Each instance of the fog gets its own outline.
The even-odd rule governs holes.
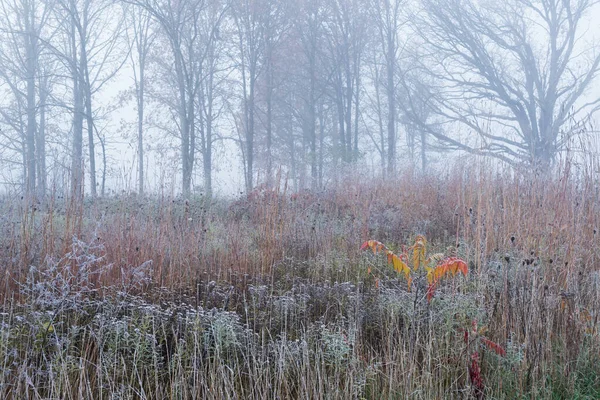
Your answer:
[[[97,197],[123,192],[230,196],[287,182],[290,191],[319,190],[353,172],[388,178],[407,168],[421,174],[444,170],[455,160],[487,159],[516,168],[551,168],[567,152],[581,158],[597,153],[596,111],[600,105],[598,74],[600,68],[599,5],[592,0],[509,0],[502,2],[463,0],[178,0],[0,0],[0,184],[4,191],[40,196],[56,192]]]

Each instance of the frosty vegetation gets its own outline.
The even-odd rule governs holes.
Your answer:
[[[513,399],[600,398],[600,161],[594,117],[600,102],[597,95],[600,54],[595,24],[600,8],[596,0],[287,0],[0,0],[0,399]],[[225,197],[224,172],[242,184]]]

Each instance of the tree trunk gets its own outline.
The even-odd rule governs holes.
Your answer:
[[[337,97],[336,102],[338,117],[339,141],[340,145],[341,155],[341,159],[345,164],[347,161],[346,139],[345,124],[345,119],[344,115],[345,107],[344,105],[343,90],[341,82],[341,72],[339,72],[338,79],[338,86],[336,92]]]
[[[191,185],[191,172],[189,169],[190,160],[189,159],[190,135],[189,119],[187,114],[188,108],[186,97],[186,89],[185,78],[183,72],[183,63],[178,52],[179,44],[175,42],[172,43],[174,53],[175,69],[179,94],[179,109],[178,111],[180,123],[181,137],[181,155],[182,177],[182,192],[184,196],[190,195]]]
[[[35,80],[35,50],[33,47],[32,38],[29,38],[27,53],[27,118],[26,141],[26,153],[27,165],[26,192],[28,197],[35,195],[36,179],[36,153],[35,149],[36,139],[36,110],[37,106],[35,93],[36,89]]]
[[[33,7],[29,7],[29,4],[25,4],[24,19],[26,34],[26,86],[27,84],[26,95],[27,122],[26,135],[27,173],[26,193],[28,197],[35,195],[36,183],[36,112],[37,108],[36,99],[36,87],[37,51],[37,36],[34,28],[35,22],[35,11]]]
[[[347,161],[352,163],[353,159],[352,136],[352,114],[353,92],[353,84],[351,72],[349,56],[347,54],[346,67],[346,108],[345,112],[346,128],[346,143]]]
[[[254,145],[254,141],[255,109],[255,68],[250,69],[250,84],[248,102],[248,124],[246,132],[247,160],[247,175],[246,182],[247,186],[246,189],[247,193],[250,193],[254,187],[253,182]]]
[[[192,186],[192,178],[194,169],[196,144],[196,128],[194,96],[193,88],[193,84],[190,82],[188,86],[189,91],[188,98],[188,110],[189,132],[189,136],[190,140],[188,150],[188,180],[186,184],[187,192],[188,196],[191,192]]]
[[[308,123],[310,147],[310,158],[309,156],[311,173],[311,189],[316,190],[318,183],[317,149],[316,145],[316,76],[314,54],[311,54],[310,67],[310,82],[309,105],[309,119]]]
[[[427,138],[425,130],[421,130],[421,146],[420,150],[421,154],[421,168],[424,174],[427,170],[427,164],[426,143],[426,138]]]
[[[294,192],[298,192],[298,184],[297,173],[295,144],[294,135],[294,123],[293,118],[290,114],[289,121],[289,132],[288,139],[289,137],[290,160],[290,171],[292,176],[293,186]]]
[[[103,166],[102,170],[101,187],[101,196],[104,197],[105,193],[105,188],[107,172],[107,155],[106,142],[105,138],[101,137],[97,131],[98,137],[101,146],[102,154]]]
[[[394,76],[395,70],[395,57],[394,42],[391,36],[391,33],[388,33],[387,47],[387,89],[388,111],[388,124],[387,128],[388,132],[388,173],[391,178],[396,172],[396,121],[395,119],[396,113]]]
[[[74,107],[73,122],[72,162],[71,181],[71,185],[72,195],[75,200],[80,199],[83,195],[83,118],[84,114],[83,103],[83,97],[81,91],[81,81],[78,57],[77,52],[75,18],[74,13],[71,16],[71,50],[72,56],[71,63],[73,86],[73,103]]]
[[[94,125],[92,103],[92,92],[89,72],[87,48],[87,39],[86,35],[88,22],[88,11],[89,3],[85,1],[83,15],[83,25],[79,32],[80,54],[80,66],[79,71],[82,82],[81,92],[84,98],[85,116],[87,124],[89,158],[90,166],[89,164],[90,185],[92,199],[97,197],[96,169],[94,131]]]
[[[325,126],[325,119],[324,112],[323,107],[324,109],[322,102],[319,107],[319,146],[318,169],[318,187],[319,189],[323,187],[324,161],[324,148]]]
[[[97,197],[96,164],[95,153],[94,128],[94,125],[91,94],[91,88],[89,78],[89,72],[87,66],[87,55],[84,49],[85,46],[82,43],[81,66],[81,70],[84,75],[84,87],[85,109],[88,137],[88,147],[90,164],[89,169],[91,193],[92,198]]]
[[[272,49],[269,44],[268,53],[266,59],[266,100],[266,146],[267,144],[266,164],[267,186],[271,187],[273,184],[272,148],[272,125],[273,103],[273,76],[272,53]]]
[[[140,54],[139,79],[137,94],[138,122],[138,136],[137,140],[138,154],[138,191],[140,195],[144,195],[144,153],[143,132],[144,106],[145,84],[145,64],[143,58],[144,56]]]
[[[359,156],[358,145],[359,124],[360,112],[359,106],[360,102],[360,90],[359,92],[360,84],[360,58],[361,57],[357,56],[355,68],[355,72],[356,76],[355,78],[354,101],[354,142],[353,155],[354,161],[357,161]]]
[[[212,199],[212,146],[209,145],[206,150],[204,157],[203,169],[204,175],[204,186],[205,194],[207,199]],[[213,134],[208,132],[212,131],[212,129],[207,123],[207,140]]]
[[[48,92],[48,77],[42,77],[40,81],[39,96],[39,100],[40,104],[39,109],[39,123],[37,135],[36,149],[37,151],[37,175],[38,185],[37,192],[43,197],[47,192],[47,182],[46,159],[46,115]]]

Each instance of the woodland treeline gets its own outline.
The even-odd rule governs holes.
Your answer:
[[[215,152],[226,145],[242,167],[246,189],[273,184],[277,171],[284,170],[296,189],[318,189],[332,172],[361,165],[366,158],[379,167],[382,176],[393,176],[402,164],[427,171],[431,153],[454,150],[496,158],[510,164],[547,167],[579,134],[593,132],[590,120],[600,103],[596,79],[600,68],[600,53],[593,21],[599,10],[595,0],[285,0],[0,0],[0,164],[4,170],[16,171],[14,184],[25,194],[38,196],[58,188],[77,196],[86,193],[93,197],[105,195],[112,164],[123,153],[113,144],[125,136],[134,150],[136,191],[148,191],[148,157],[170,151],[177,156],[179,190],[186,195],[198,190],[210,196],[214,187]],[[136,110],[119,124],[124,109]]]

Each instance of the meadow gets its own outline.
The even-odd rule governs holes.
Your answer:
[[[56,195],[40,204],[9,196],[0,199],[0,397],[4,399],[224,399],[600,399],[600,176],[597,163],[563,162],[550,174],[521,173],[478,164],[456,167],[443,174],[422,175],[408,170],[389,180],[352,175],[321,191],[291,193],[283,181],[277,189],[260,188],[235,200],[125,195],[79,202]],[[431,289],[431,271],[449,256],[464,261],[468,273],[448,274]],[[411,282],[382,253],[360,248],[368,240],[377,240],[394,254],[405,254]],[[414,244],[421,236],[426,247],[420,270],[413,264]]]

